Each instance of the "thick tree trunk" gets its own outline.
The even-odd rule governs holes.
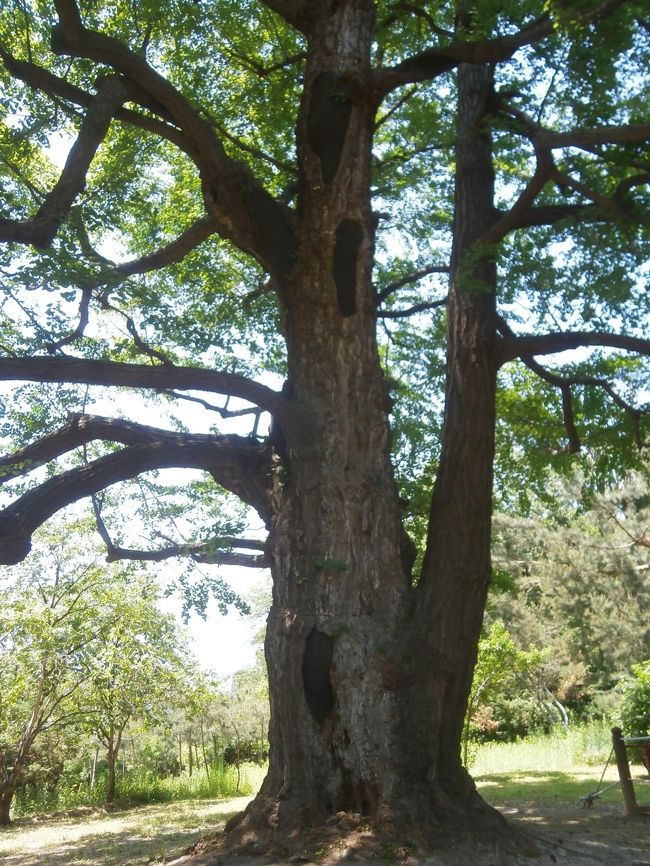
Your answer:
[[[441,465],[432,512],[432,529],[422,580],[413,588],[410,572],[412,560],[401,523],[400,505],[390,462],[389,405],[375,341],[375,308],[371,277],[374,225],[370,202],[370,164],[374,107],[356,97],[355,84],[367,72],[373,9],[365,0],[352,0],[319,23],[318,45],[310,50],[298,132],[300,161],[299,246],[293,271],[279,288],[289,365],[288,393],[308,420],[307,433],[278,435],[271,538],[273,598],[266,639],[271,705],[269,773],[242,826],[269,825],[286,839],[293,830],[320,823],[341,809],[370,815],[376,826],[430,839],[476,827],[479,813],[496,827],[497,819],[479,797],[459,761],[462,724],[490,572],[489,549],[492,445],[494,421],[494,265],[484,258],[467,274],[464,258],[491,216],[492,177],[489,142],[479,126],[487,86],[483,69],[478,84],[468,72],[460,93],[466,119],[460,121],[458,155],[466,170],[456,194],[459,237],[454,253],[454,282],[449,311],[450,370]],[[478,142],[480,166],[471,154]]]

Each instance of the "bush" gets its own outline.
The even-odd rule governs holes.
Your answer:
[[[633,666],[633,676],[622,681],[618,688],[622,696],[620,707],[620,720],[624,734],[628,736],[648,736],[650,732],[650,659]]]

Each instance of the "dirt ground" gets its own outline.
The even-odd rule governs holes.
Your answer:
[[[554,863],[560,866],[585,866],[603,864],[610,866],[650,866],[650,812],[635,818],[625,818],[620,805],[597,803],[592,808],[578,808],[574,805],[515,808],[505,807],[499,809],[537,846],[538,854],[534,859],[529,860],[530,866]]]
[[[335,866],[349,862],[358,866],[387,866],[392,863],[407,866],[548,866],[643,866],[650,866],[650,810],[636,818],[625,818],[619,805],[596,803],[592,808],[579,808],[575,805],[513,807],[504,806],[499,809],[519,831],[519,850],[493,843],[488,845],[422,856],[407,850],[388,848],[378,856],[377,847],[360,832],[353,832],[318,850],[315,856],[313,852],[295,853],[287,858],[234,856],[201,849],[172,861],[168,866],[297,866],[312,864],[316,866]]]
[[[650,866],[650,813],[635,819],[625,819],[620,804],[596,802],[591,809],[580,809],[574,804],[499,806],[506,819],[521,830],[519,852],[492,844],[479,850],[460,850],[423,857],[391,846],[370,845],[361,828],[351,828],[349,833],[336,836],[316,849],[301,851],[295,846],[283,856],[233,856],[207,850],[197,856],[181,853],[197,842],[207,828],[217,831],[226,819],[245,805],[246,799],[224,803],[169,804],[165,807],[144,807],[119,814],[51,817],[44,819],[22,819],[7,831],[0,830],[0,863],[5,866],[151,866],[164,863],[168,866],[302,866],[312,863],[316,866],[394,866],[568,866]]]

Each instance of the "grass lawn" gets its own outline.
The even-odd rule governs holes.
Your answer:
[[[551,736],[536,736],[514,743],[488,744],[479,748],[471,768],[472,774],[483,797],[496,806],[515,803],[545,806],[564,804],[579,804],[581,797],[596,790],[611,750],[611,736],[607,725],[594,724],[585,727],[556,732]],[[622,804],[622,797],[618,781],[618,775],[614,759],[612,756],[599,788],[614,785],[602,794],[596,802]],[[647,777],[643,767],[632,765],[632,777],[638,780],[636,788],[638,802],[650,801],[650,787],[641,780]]]

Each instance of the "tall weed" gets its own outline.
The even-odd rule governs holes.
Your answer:
[[[604,766],[611,749],[611,733],[609,723],[602,721],[595,721],[569,728],[558,726],[551,733],[532,735],[512,743],[488,743],[478,746],[470,769],[473,775],[479,776],[528,770],[543,771],[569,771],[576,768]]]
[[[118,805],[157,803],[187,800],[214,799],[225,799],[253,794],[259,789],[267,769],[256,764],[242,764],[239,769],[229,765],[214,765],[208,774],[205,769],[197,770],[190,777],[187,773],[161,778],[145,772],[130,772],[117,778],[117,797]],[[12,812],[14,817],[32,814],[41,814],[81,807],[100,807],[105,805],[107,782],[106,775],[99,775],[92,790],[85,784],[60,784],[54,792],[43,786],[30,786],[18,791],[14,800]]]

